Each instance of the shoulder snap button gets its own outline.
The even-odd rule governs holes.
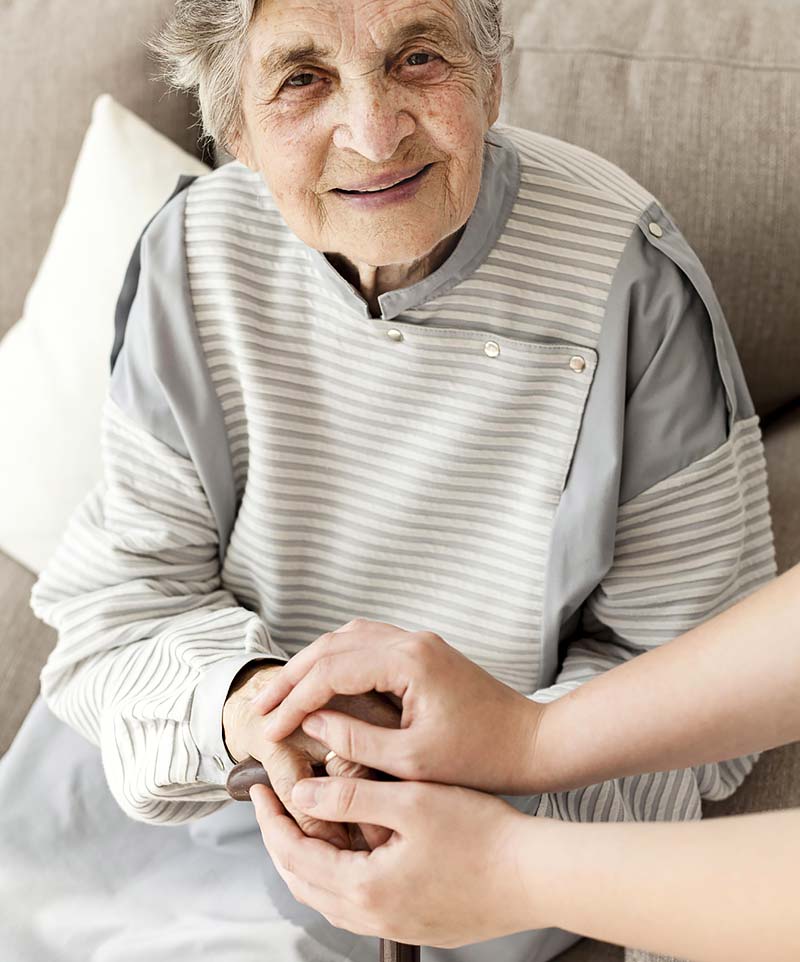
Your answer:
[[[500,352],[500,347],[498,343],[494,341],[487,341],[484,346],[484,353],[489,357],[493,358],[498,356]]]
[[[655,222],[651,222],[648,226],[649,231],[654,237],[661,238],[663,235],[663,230],[659,224]]]
[[[386,333],[389,338],[395,341],[403,341],[404,337],[403,333],[397,329],[389,329]]]

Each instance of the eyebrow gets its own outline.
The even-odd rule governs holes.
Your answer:
[[[260,59],[258,71],[258,83],[265,83],[274,75],[294,66],[300,65],[312,60],[323,60],[333,55],[330,49],[309,41],[292,47],[276,46],[269,49]],[[450,29],[437,20],[423,19],[411,22],[400,28],[391,38],[391,46],[398,46],[409,40],[418,38],[432,40],[446,47],[453,45],[456,41]]]

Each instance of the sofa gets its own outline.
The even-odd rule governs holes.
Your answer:
[[[515,43],[506,65],[502,120],[579,144],[612,160],[650,189],[672,215],[706,266],[731,326],[764,432],[774,533],[780,572],[800,560],[800,211],[800,0],[572,0],[506,0],[506,21]],[[211,166],[226,161],[199,142],[195,102],[151,78],[156,68],[144,44],[171,10],[169,0],[140,0],[135,4],[85,1],[68,9],[50,0],[33,5],[14,1],[0,5],[0,68],[4,147],[0,155],[0,201],[6,240],[0,262],[0,339],[17,323],[63,203],[95,98],[105,91],[179,146]],[[5,752],[38,693],[40,670],[55,641],[55,632],[32,616],[28,598],[37,574],[10,553],[0,552],[0,753]],[[706,817],[800,805],[800,743],[766,752],[740,790],[727,800],[704,806]],[[623,948],[584,939],[563,956],[563,962],[600,962],[623,959]]]

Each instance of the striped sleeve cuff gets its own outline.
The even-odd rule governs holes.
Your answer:
[[[225,786],[228,775],[237,762],[231,758],[224,740],[222,719],[224,705],[234,678],[241,669],[250,663],[261,662],[265,664],[283,664],[289,659],[281,659],[273,656],[255,657],[250,653],[222,659],[205,671],[195,690],[190,711],[189,728],[200,754],[196,780]]]

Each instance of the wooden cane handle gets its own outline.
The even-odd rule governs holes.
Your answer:
[[[226,790],[233,799],[240,801],[250,801],[249,790],[253,784],[262,784],[271,788],[269,776],[259,761],[250,756],[236,765],[230,772],[226,781]]]

